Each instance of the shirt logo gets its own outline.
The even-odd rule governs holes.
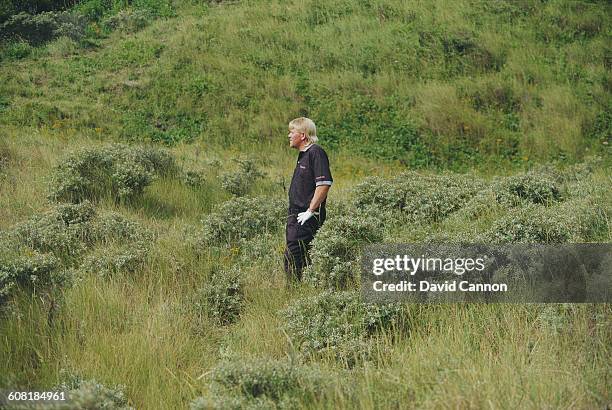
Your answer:
[[[298,166],[302,169],[306,169],[306,167],[301,165]]]

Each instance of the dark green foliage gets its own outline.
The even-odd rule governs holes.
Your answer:
[[[374,100],[368,96],[356,95],[339,105],[339,101],[344,98],[338,93],[333,93],[323,90],[309,90],[307,85],[302,85],[304,98],[311,98],[314,102],[310,115],[317,120],[317,127],[324,131],[324,145],[333,148],[346,145],[358,153],[369,157],[402,160],[408,165],[418,167],[429,165],[432,161],[431,151],[413,121],[404,113],[398,110],[399,101],[388,99],[382,103]]]
[[[607,142],[608,145],[612,144],[612,107],[609,107],[608,109],[600,111],[595,117],[592,123],[585,125],[583,132],[584,135],[588,137],[599,141],[600,142]]]
[[[97,21],[106,16],[111,16],[125,9],[128,4],[132,11],[145,12],[152,17],[173,17],[175,13],[173,2],[169,0],[132,0],[128,2],[121,0],[82,0],[74,9],[91,19]]]
[[[49,198],[58,201],[80,202],[86,199],[96,200],[105,195],[111,195],[116,199],[126,199],[141,194],[146,186],[150,184],[156,177],[172,174],[176,171],[174,160],[170,154],[160,148],[132,146],[120,144],[113,144],[101,147],[84,149],[71,153],[56,167],[51,177]]]
[[[372,352],[371,340],[379,331],[389,330],[402,325],[403,306],[397,303],[379,304],[369,304],[362,302],[359,294],[352,292],[333,292],[327,291],[319,295],[298,300],[280,314],[285,321],[285,329],[294,346],[306,356],[315,355],[330,355],[350,366],[369,356]]]
[[[80,15],[67,12],[46,12],[33,15],[23,12],[12,16],[0,26],[0,39],[5,40],[23,40],[35,46],[54,39],[61,36],[65,36],[75,40],[80,40],[85,34],[86,22],[84,18]]]
[[[477,84],[469,83],[460,90],[460,94],[464,95],[469,98],[471,105],[478,111],[498,110],[506,114],[518,112],[521,108],[522,100],[525,96],[521,95],[520,92],[513,84],[496,79]]]
[[[24,12],[30,14],[36,14],[49,11],[66,9],[79,2],[77,0],[3,0],[0,4],[0,25],[12,16]]]
[[[33,47],[28,43],[24,41],[14,41],[16,42],[11,42],[0,48],[0,61],[5,60],[17,60],[25,58],[29,56],[33,52]]]

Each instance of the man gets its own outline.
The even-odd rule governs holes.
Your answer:
[[[290,147],[299,150],[298,156],[289,191],[289,205],[286,232],[286,248],[284,256],[284,264],[289,282],[300,281],[302,277],[302,270],[309,262],[308,252],[309,246],[317,231],[322,225],[326,217],[325,203],[328,192],[333,182],[327,155],[321,146],[317,145],[316,127],[313,121],[305,117],[301,117],[290,121],[289,126],[289,141]]]

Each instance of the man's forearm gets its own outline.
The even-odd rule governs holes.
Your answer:
[[[319,206],[325,199],[330,188],[330,185],[321,185],[317,187],[316,188],[313,197],[309,206],[310,211],[314,212],[318,210]]]

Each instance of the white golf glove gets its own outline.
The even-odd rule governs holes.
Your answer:
[[[298,214],[297,219],[298,223],[300,223],[300,225],[305,225],[303,224],[318,212],[311,212],[310,209],[307,209],[307,210]]]

